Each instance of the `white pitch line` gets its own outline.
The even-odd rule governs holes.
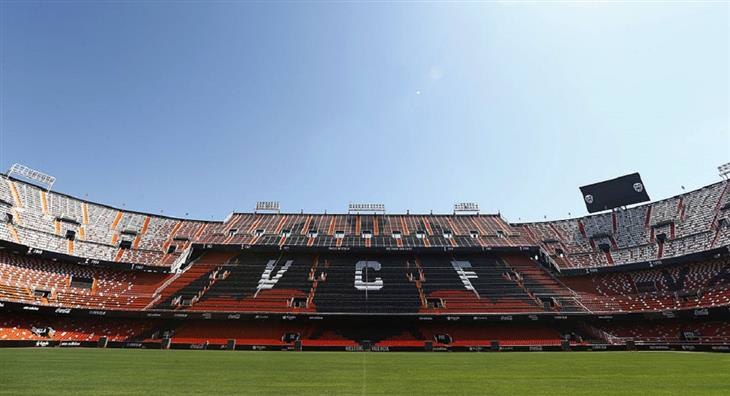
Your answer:
[[[362,388],[361,386],[362,391],[361,395],[366,395],[366,381],[367,373],[366,362],[366,358],[367,352],[363,351],[364,352],[361,352],[363,356],[362,363],[363,370],[362,381]]]

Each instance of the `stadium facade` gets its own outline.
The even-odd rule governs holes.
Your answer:
[[[635,349],[730,350],[730,182],[723,181],[668,199],[579,218],[535,223],[510,223],[499,215],[469,214],[327,214],[233,213],[223,221],[198,221],[130,211],[75,198],[2,174],[0,180],[0,346],[108,346],[153,348],[395,350],[577,350]]]

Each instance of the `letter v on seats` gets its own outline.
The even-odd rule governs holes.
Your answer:
[[[277,260],[269,260],[264,270],[258,283],[256,295],[261,290],[267,289],[272,289],[293,263],[293,260],[287,260],[284,265],[280,268],[273,277],[271,275],[276,267]]]

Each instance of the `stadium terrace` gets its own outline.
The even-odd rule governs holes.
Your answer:
[[[668,199],[578,218],[534,223],[509,223],[498,214],[321,214],[233,213],[223,221],[187,220],[124,210],[64,195],[3,174],[0,187],[0,346],[108,346],[157,348],[343,350],[549,350],[664,349],[729,351],[730,347],[730,228],[730,182],[723,181]]]

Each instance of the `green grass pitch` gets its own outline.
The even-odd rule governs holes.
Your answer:
[[[271,394],[275,395],[372,394],[444,395],[499,394],[555,395],[568,394],[706,394],[730,395],[730,354],[658,352],[482,353],[417,353],[269,352],[89,349],[0,349],[0,395],[39,394],[135,394],[173,395],[180,394]]]

